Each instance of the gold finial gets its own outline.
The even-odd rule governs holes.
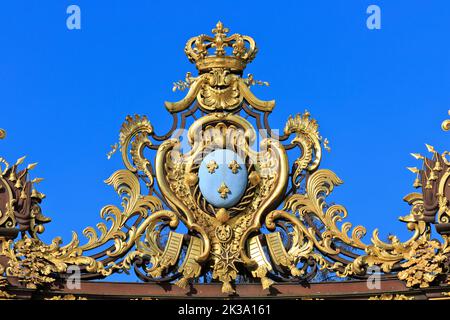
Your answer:
[[[257,48],[255,42],[251,37],[238,34],[227,36],[229,29],[225,27],[220,20],[212,31],[215,36],[201,35],[189,39],[185,47],[185,52],[191,62],[195,64],[200,73],[208,72],[213,69],[220,68],[228,69],[233,72],[237,72],[241,73],[250,62],[254,59],[257,52]],[[227,54],[226,48],[233,49],[231,54]],[[210,50],[214,47],[214,51]]]
[[[413,184],[413,187],[416,188],[422,187],[422,185],[419,178],[417,177],[416,177]]]
[[[4,139],[6,136],[6,131],[5,130],[0,128],[0,139]]]

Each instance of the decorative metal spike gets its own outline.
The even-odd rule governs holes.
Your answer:
[[[408,170],[415,174],[419,173],[419,169],[416,167],[407,167]]]
[[[425,143],[426,149],[427,147],[428,152],[435,153],[436,152],[433,146],[426,144]]]
[[[43,178],[34,178],[31,182],[35,184],[37,184],[43,181],[45,179]]]
[[[8,178],[8,180],[12,182],[16,181],[17,177],[16,179],[15,167],[14,166],[11,170],[10,174]]]
[[[423,156],[417,153],[411,153],[411,154],[414,158],[419,160],[420,159],[425,159]]]
[[[16,161],[15,165],[17,165],[15,166],[21,165],[24,161],[26,157],[27,156],[24,156],[20,158]]]
[[[30,170],[34,169],[37,165],[38,163],[37,162],[35,163],[29,164],[26,169],[29,170]]]

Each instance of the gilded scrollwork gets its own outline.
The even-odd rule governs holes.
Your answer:
[[[6,269],[6,275],[17,277],[21,283],[30,288],[40,287],[55,282],[58,274],[65,274],[69,265],[76,265],[84,267],[87,273],[97,273],[102,276],[107,276],[116,271],[130,269],[135,259],[149,253],[148,250],[134,251],[130,250],[147,230],[147,226],[154,226],[156,221],[167,221],[170,227],[175,228],[178,224],[178,218],[173,212],[162,209],[161,201],[152,195],[140,195],[140,187],[137,177],[131,171],[121,170],[114,173],[106,182],[112,185],[122,197],[122,212],[118,207],[110,205],[103,208],[100,216],[110,223],[110,228],[103,222],[96,225],[100,233],[90,226],[82,232],[89,240],[84,244],[80,244],[77,233],[73,233],[72,241],[62,247],[60,238],[55,238],[49,246],[36,238],[26,237],[15,242],[11,240],[2,243],[2,251],[0,255],[7,257],[9,265]],[[105,255],[113,260],[106,263],[85,254],[92,250],[100,248],[109,242],[113,242],[112,246],[105,251]],[[133,226],[126,231],[123,230],[127,222],[136,215],[143,219],[141,225]],[[160,264],[158,260],[162,258],[163,253],[150,251],[156,264]],[[114,262],[117,258],[121,258],[119,262]]]
[[[168,111],[173,112],[180,112],[189,108],[192,103],[196,100],[202,109],[209,112],[222,111],[234,111],[240,107],[244,100],[249,101],[254,109],[271,112],[275,104],[275,101],[262,101],[255,97],[250,91],[249,87],[253,82],[253,80],[244,79],[224,68],[218,68],[212,70],[207,73],[202,74],[195,78],[191,78],[185,85],[189,90],[185,98],[177,102],[166,102],[165,105]]]
[[[209,271],[212,278],[222,282],[222,292],[234,294],[233,282],[241,275],[258,279],[266,290],[278,279],[295,282],[312,280],[321,269],[344,278],[365,278],[369,267],[378,266],[384,275],[395,275],[409,287],[424,288],[445,279],[450,249],[447,238],[450,231],[449,187],[450,167],[446,152],[440,154],[427,145],[433,156],[429,159],[417,154],[412,155],[423,161],[423,169],[410,168],[417,176],[413,187],[422,188],[422,193],[412,193],[403,198],[410,206],[410,213],[400,218],[413,235],[404,242],[391,235],[387,242],[380,240],[378,230],[374,230],[369,244],[363,241],[367,230],[362,226],[353,226],[347,219],[348,213],[343,205],[328,202],[328,196],[343,182],[333,171],[320,168],[323,148],[328,149],[328,141],[320,136],[318,123],[307,111],[288,118],[281,136],[277,136],[269,125],[268,117],[275,105],[274,101],[261,101],[250,90],[251,85],[268,83],[254,80],[253,75],[242,78],[243,69],[256,55],[257,49],[253,38],[236,34],[227,37],[228,29],[218,22],[212,36],[201,35],[188,41],[185,52],[200,72],[197,78],[188,73],[185,81],[174,82],[174,89],[189,90],[183,100],[164,104],[175,120],[167,134],[158,135],[146,116],[127,116],[120,132],[118,142],[108,156],[120,149],[125,168],[114,173],[105,182],[113,187],[122,200],[121,206],[107,205],[100,212],[101,222],[82,231],[87,241],[81,242],[76,232],[65,246],[59,237],[47,245],[36,236],[50,219],[43,217],[39,204],[45,196],[32,188],[40,179],[28,180],[28,173],[35,165],[19,170],[23,157],[12,166],[0,157],[0,228],[22,230],[20,240],[0,236],[0,255],[7,258],[7,266],[0,265],[0,288],[6,288],[6,277],[15,277],[27,288],[41,288],[59,281],[66,275],[69,266],[78,265],[85,280],[106,277],[115,272],[133,270],[142,281],[172,282],[183,288]],[[231,154],[237,157],[223,162],[205,159],[215,152],[223,156]],[[443,237],[443,242],[430,240],[432,223]],[[204,180],[208,186],[218,182],[216,186],[202,189],[200,184]],[[178,129],[188,129],[186,137],[176,133]],[[300,151],[300,155],[292,159],[290,151]],[[182,233],[177,228],[180,223],[184,225]]]
[[[202,237],[205,242],[204,247],[208,247],[210,242],[212,258],[214,262],[213,277],[223,282],[223,292],[234,292],[229,282],[237,277],[237,263],[251,263],[242,246],[251,231],[259,225],[260,210],[275,200],[269,200],[280,195],[287,177],[285,154],[276,143],[268,140],[262,142],[264,152],[260,153],[251,150],[250,146],[254,139],[255,133],[249,123],[242,118],[234,115],[213,115],[200,119],[201,123],[195,122],[189,130],[188,136],[192,149],[183,154],[180,149],[180,143],[177,139],[164,142],[158,151],[156,159],[157,177],[163,195],[187,226],[194,231],[200,228],[207,237]],[[220,210],[207,203],[197,187],[199,162],[204,156],[213,150],[225,148],[233,151],[242,156],[247,166],[247,170],[254,173],[245,193],[239,204],[230,208]],[[231,191],[223,182],[218,190],[221,197],[225,198]],[[218,165],[212,162],[207,162],[208,172],[213,174]],[[276,182],[280,182],[281,188],[275,188]],[[196,128],[204,128],[201,132]]]

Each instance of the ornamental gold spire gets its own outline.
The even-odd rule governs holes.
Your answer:
[[[238,34],[227,36],[229,29],[225,27],[220,20],[212,31],[215,36],[210,36],[203,34],[192,38],[187,41],[185,48],[185,52],[190,61],[195,64],[200,73],[207,72],[216,68],[223,68],[240,73],[245,69],[246,65],[254,59],[258,50],[255,42],[252,37]],[[231,48],[230,54],[227,54],[227,48]]]

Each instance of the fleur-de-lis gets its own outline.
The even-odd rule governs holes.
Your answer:
[[[229,188],[227,186],[223,181],[222,183],[218,190],[217,190],[220,195],[223,199],[227,198],[227,197],[230,192]]]
[[[233,174],[236,174],[240,168],[239,162],[238,164],[236,160],[233,160],[229,163],[228,168],[230,168]]]
[[[218,167],[218,164],[215,162],[217,161],[211,160],[206,166],[208,170],[208,172],[212,174],[212,172],[213,174]]]

